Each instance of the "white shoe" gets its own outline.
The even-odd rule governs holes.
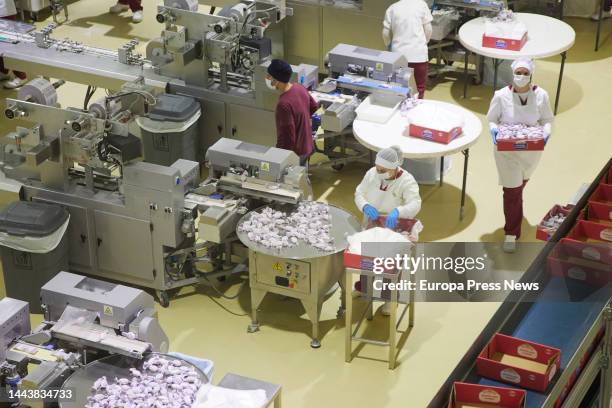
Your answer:
[[[6,89],[16,89],[22,86],[25,82],[26,81],[16,77],[15,78],[8,80],[3,83],[3,87]]]
[[[390,316],[391,312],[391,303],[389,302],[385,302],[381,308],[381,314],[384,316]]]
[[[139,11],[134,12],[132,16],[132,22],[135,23],[139,23],[143,21],[143,14],[142,10],[137,10]]]
[[[612,11],[608,12],[603,11],[605,12],[602,13],[603,19],[606,19],[612,17]],[[595,21],[599,21],[599,12],[596,12],[598,13],[594,13],[591,17],[591,20]]]
[[[512,253],[516,252],[516,237],[511,235],[505,235],[505,240],[503,244],[503,251],[507,253]]]
[[[118,14],[122,12],[127,11],[129,8],[129,6],[130,5],[117,3],[109,8],[109,12],[113,14]]]

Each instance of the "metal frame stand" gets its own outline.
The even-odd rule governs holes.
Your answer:
[[[464,211],[466,195],[467,174],[469,158],[469,148],[461,152],[464,157],[464,161],[462,181],[461,200],[459,217],[462,221],[464,217]],[[439,187],[442,187],[444,182],[444,167],[445,157],[441,155],[440,174],[440,178]]]
[[[325,147],[321,149],[315,144],[315,151],[328,157],[328,161],[318,163],[310,166],[313,167],[319,167],[325,165],[331,165],[333,169],[340,170],[346,164],[353,162],[364,161],[368,161],[370,150],[366,148],[354,139],[353,134],[352,125],[339,132],[330,132],[326,131],[322,134],[316,137],[315,142],[322,139]],[[327,146],[334,138],[338,138],[339,143],[336,145]],[[356,154],[348,154],[347,149],[353,150]],[[336,147],[340,147],[340,152],[334,152]]]
[[[399,282],[403,271],[397,270],[392,273],[386,273],[376,274],[372,271],[352,268],[345,268],[344,284],[346,288],[345,295],[345,362],[350,363],[353,358],[353,342],[369,344],[388,348],[388,367],[391,371],[396,367],[398,351],[398,345],[403,345],[407,336],[414,325],[415,294],[410,290],[408,302],[397,319],[398,306],[398,290],[390,290],[390,299],[374,299],[373,294],[373,282],[375,276],[381,276],[383,280],[395,283]],[[359,330],[365,318],[372,321],[373,315],[373,300],[384,300],[390,302],[389,329],[387,341],[369,339],[358,335]],[[366,297],[367,305],[360,317],[354,330],[352,322],[353,303],[351,291],[347,290],[353,286],[352,278],[354,274],[365,275],[367,279]],[[401,331],[399,327],[404,317],[408,311],[409,318],[408,329]],[[415,275],[407,271],[410,276],[410,281],[415,283]],[[402,333],[397,341],[397,332]]]

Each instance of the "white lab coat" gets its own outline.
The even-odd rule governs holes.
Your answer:
[[[14,0],[0,0],[0,18],[3,17],[15,15],[17,14],[16,8]]]
[[[389,214],[393,209],[397,208],[399,212],[399,217],[412,219],[416,217],[421,207],[421,199],[419,193],[419,187],[413,176],[405,170],[402,169],[402,174],[396,179],[390,182],[382,182],[377,177],[376,167],[372,167],[365,175],[355,192],[355,204],[361,212],[365,205],[369,204],[376,208],[381,214]],[[387,185],[386,191],[380,188]]]
[[[424,0],[400,0],[389,7],[386,12],[383,24],[383,38],[386,44],[391,44],[391,50],[403,54],[409,63],[416,63],[427,62],[429,59],[428,55],[427,38],[424,27],[434,21],[431,12]]]
[[[554,116],[552,112],[548,93],[540,87],[532,87],[528,93],[526,106],[522,105],[517,94],[509,86],[496,91],[491,102],[487,117],[491,129],[502,123],[512,124],[519,123],[531,126],[541,125],[545,127],[545,133],[550,134]],[[542,151],[510,151],[502,152],[495,150],[495,157],[499,178],[499,182],[503,187],[512,188],[521,186],[524,180],[530,179],[538,164],[542,155]]]

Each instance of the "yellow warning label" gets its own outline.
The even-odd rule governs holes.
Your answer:
[[[375,70],[377,71],[381,71],[385,68],[384,67],[383,63],[376,63]]]
[[[278,272],[282,271],[282,266],[280,262],[276,262],[273,266],[274,270]]]
[[[270,170],[270,163],[268,162],[261,162],[261,171],[269,172]]]
[[[105,305],[103,309],[103,311],[104,315],[111,316],[113,316],[113,308],[109,306]]]

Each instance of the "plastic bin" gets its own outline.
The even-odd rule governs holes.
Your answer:
[[[358,119],[382,124],[387,123],[398,108],[401,102],[401,98],[384,95],[372,94],[365,99],[355,110]]]
[[[6,292],[6,296],[28,302],[32,313],[41,313],[40,296],[40,288],[61,271],[68,269],[68,247],[66,230],[69,222],[69,213],[60,206],[42,203],[18,201],[10,204],[0,213],[0,240],[2,265]]]
[[[198,120],[201,115],[200,104],[193,98],[179,95],[163,94],[157,98],[157,102],[152,108],[147,117],[139,117],[136,121],[142,132],[142,139],[144,151],[144,160],[151,163],[168,166],[172,165],[177,159],[184,159],[194,161],[200,161],[201,156],[199,139]]]

